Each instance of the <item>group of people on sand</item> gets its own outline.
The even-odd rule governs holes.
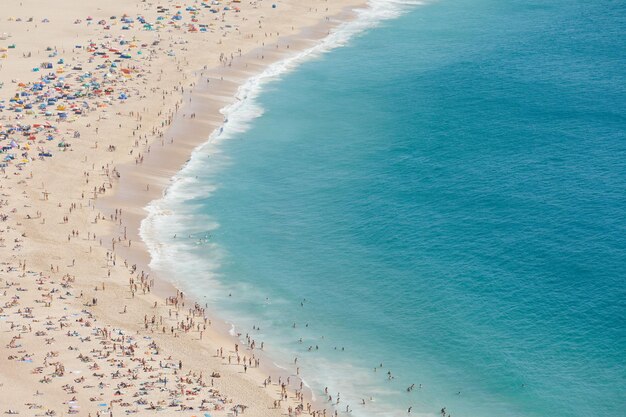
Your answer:
[[[31,381],[33,389],[28,401],[3,410],[6,414],[45,415],[77,414],[98,417],[173,411],[219,415],[245,413],[250,406],[225,394],[221,381],[235,373],[245,374],[245,381],[260,373],[264,343],[248,332],[230,345],[215,348],[216,368],[207,370],[205,364],[190,361],[174,347],[180,342],[209,344],[207,334],[212,325],[206,314],[207,306],[188,300],[181,290],[163,300],[154,298],[155,281],[148,272],[123,258],[121,248],[135,247],[127,233],[126,210],[119,207],[105,214],[95,201],[112,192],[122,176],[113,159],[122,153],[141,170],[153,146],[173,144],[175,139],[166,132],[181,111],[186,112],[182,105],[190,102],[189,91],[196,86],[183,75],[175,85],[164,88],[159,83],[170,75],[157,63],[165,55],[182,74],[189,63],[183,53],[189,35],[215,32],[221,46],[228,33],[240,35],[232,23],[245,19],[244,4],[231,7],[213,2],[182,1],[179,5],[138,2],[136,13],[102,17],[80,16],[72,20],[77,27],[94,29],[88,38],[73,40],[72,48],[52,45],[38,50],[20,51],[24,61],[40,55],[43,61],[29,69],[30,78],[3,86],[0,102],[0,170],[2,174],[0,211],[0,338],[7,367],[18,371],[14,378]],[[341,402],[341,395],[328,396],[330,404],[318,410],[308,399],[296,362],[293,376],[266,377],[262,384],[275,408],[285,410],[292,416],[307,413],[314,417],[327,417],[354,410]],[[76,178],[76,187],[66,194],[54,193],[25,173],[52,159],[64,161]],[[73,255],[51,255],[28,239],[23,222],[43,241],[57,235],[56,247],[74,251]],[[149,96],[161,107],[152,127],[137,103]],[[223,68],[231,67],[242,54],[241,48],[232,47],[233,53],[221,53],[218,64]],[[127,135],[128,143],[112,142],[111,131],[117,136]],[[181,115],[197,123],[195,110]],[[113,321],[110,309],[113,302],[119,308]],[[250,8],[263,6],[263,0],[248,3]],[[47,185],[56,179],[44,172]],[[90,272],[77,272],[88,263]],[[253,24],[262,27],[265,16]],[[265,39],[279,36],[267,31]],[[13,242],[5,251],[5,242]],[[97,254],[98,264],[91,262]],[[311,345],[309,351],[320,349]]]

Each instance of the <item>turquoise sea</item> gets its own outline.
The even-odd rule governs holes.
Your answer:
[[[348,403],[354,416],[405,416],[412,405],[412,415],[439,415],[442,406],[454,417],[625,416],[626,404],[626,2],[606,0],[441,0],[429,3],[377,2],[355,22],[344,26],[310,55],[276,65],[239,92],[243,100],[228,110],[224,131],[198,150],[163,199],[152,203],[141,233],[153,252],[154,264],[244,334],[250,332],[276,364],[295,373],[294,357],[303,377],[319,400],[327,386],[334,399],[341,392],[340,416]]]

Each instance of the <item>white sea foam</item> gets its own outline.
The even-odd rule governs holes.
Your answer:
[[[192,210],[195,199],[208,197],[215,192],[217,186],[197,178],[198,174],[207,172],[207,159],[210,154],[210,170],[218,171],[229,161],[220,153],[219,144],[247,130],[252,122],[263,114],[263,109],[256,100],[265,85],[297,67],[302,63],[334,49],[345,45],[356,36],[386,20],[398,17],[413,6],[425,4],[421,1],[371,0],[367,8],[356,10],[356,18],[340,25],[314,46],[269,65],[264,71],[250,78],[238,88],[234,102],[221,110],[226,122],[211,134],[206,142],[195,149],[188,163],[174,178],[162,198],[152,202],[145,208],[148,214],[140,225],[140,234],[147,246],[151,256],[151,267],[161,272],[176,284],[209,302],[223,299],[227,292],[235,290],[238,295],[262,299],[271,294],[261,294],[248,288],[238,288],[239,284],[228,283],[228,291],[219,278],[219,271],[223,256],[222,249],[208,240],[203,240],[203,235],[219,228],[218,222],[208,216],[203,217]],[[315,395],[324,385],[339,391],[355,405],[364,389],[375,398],[381,388],[373,378],[371,370],[357,367],[343,360],[316,357],[315,365],[303,357],[301,364]],[[270,355],[275,358],[293,357],[289,337],[282,335],[271,342]],[[374,414],[369,408],[368,415],[392,415],[390,410],[382,407]],[[236,321],[238,326],[244,326],[257,317],[245,319],[242,315],[241,322]],[[235,325],[231,325],[229,333],[236,336]],[[272,296],[272,303],[286,302]],[[355,407],[354,416],[360,416],[362,411]],[[279,368],[286,369],[284,363],[275,363]],[[185,236],[175,235],[181,231],[185,231]]]

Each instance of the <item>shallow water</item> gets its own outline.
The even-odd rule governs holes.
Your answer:
[[[413,405],[413,415],[437,414],[444,405],[453,416],[582,416],[621,415],[626,404],[626,284],[623,276],[626,265],[626,75],[625,40],[626,7],[619,1],[442,1],[412,8],[406,14],[352,39],[347,46],[322,55],[265,86],[261,95],[230,114],[225,133],[197,152],[165,199],[155,203],[142,231],[155,256],[154,266],[174,274],[179,284],[208,302],[245,334],[258,325],[254,338],[265,341],[269,355],[279,364],[295,371],[294,356],[306,381],[318,397],[327,385],[334,398],[341,392],[340,410],[349,403],[355,416],[398,416]]]

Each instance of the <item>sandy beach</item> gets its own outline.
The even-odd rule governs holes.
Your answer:
[[[226,2],[113,0],[105,2],[66,0],[51,2],[7,0],[0,21],[0,307],[0,413],[24,415],[120,416],[125,414],[207,416],[238,415],[268,416],[307,414],[317,416],[333,415],[334,409],[313,403],[296,375],[283,374],[265,363],[260,341],[236,339],[189,294],[183,294],[149,268],[149,255],[137,232],[148,202],[162,195],[172,177],[189,158],[191,152],[225,122],[219,110],[234,101],[238,86],[273,62],[315,43],[341,22],[353,17],[352,9],[365,6],[363,0]]]

